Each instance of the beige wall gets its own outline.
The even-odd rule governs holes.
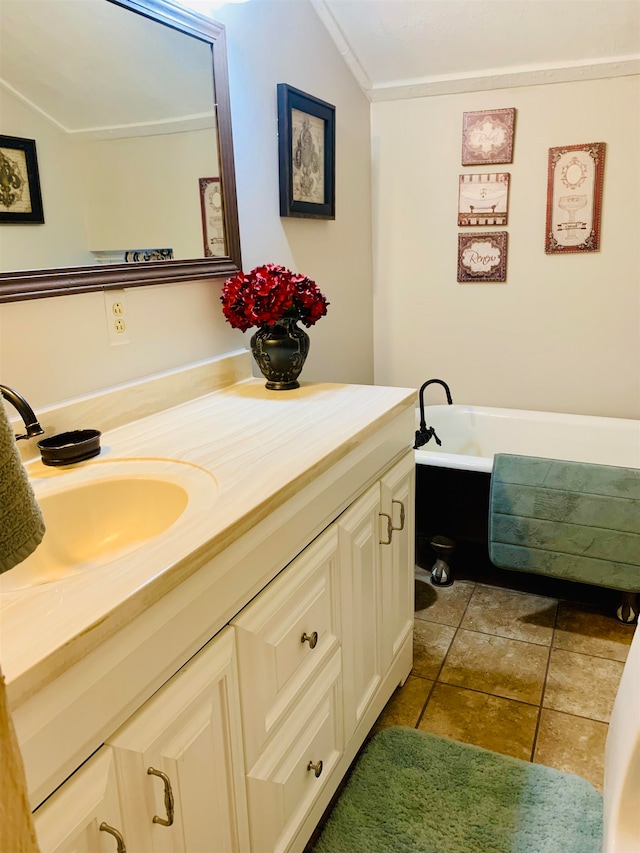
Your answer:
[[[268,261],[285,264],[314,278],[330,300],[329,314],[311,329],[311,351],[302,379],[368,383],[372,381],[372,275],[369,105],[312,8],[304,3],[275,0],[255,0],[243,6],[222,8],[218,17],[227,27],[242,250],[245,270]],[[130,344],[116,347],[109,346],[103,295],[98,293],[0,305],[0,378],[3,383],[16,387],[36,407],[200,360],[247,345],[249,339],[230,327],[222,317],[219,299],[221,282],[198,283],[129,289],[124,296]],[[276,83],[286,82],[337,106],[337,217],[335,222],[279,218],[278,194]]]
[[[372,141],[374,180],[374,295],[375,381],[380,384],[416,386],[435,376],[449,382],[455,402],[623,417],[640,417],[640,196],[639,153],[640,77],[619,78],[372,104]],[[549,146],[606,141],[601,250],[596,253],[545,255],[544,246],[547,155]],[[459,229],[456,224],[458,177],[463,171],[509,171],[511,175],[507,284],[457,284],[457,233],[501,229]],[[513,164],[483,168],[460,166],[462,112],[497,107],[517,108]],[[444,402],[439,391],[429,388],[427,402]]]

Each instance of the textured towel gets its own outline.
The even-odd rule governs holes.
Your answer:
[[[2,770],[0,774],[0,850],[4,853],[38,853],[39,848],[35,836],[25,777],[23,764],[14,728],[7,706],[4,677],[0,671],[0,766]]]
[[[640,592],[640,470],[635,469],[504,454],[497,454],[494,461],[490,492],[489,547],[491,561],[498,567],[539,574],[631,592]]]
[[[45,528],[41,512],[36,502],[16,446],[15,437],[8,420],[4,407],[0,401],[0,573],[7,571],[30,555],[42,540]]]

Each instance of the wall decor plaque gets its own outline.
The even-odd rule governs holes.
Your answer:
[[[38,169],[35,140],[10,136],[0,135],[0,223],[27,224],[43,224],[44,220]]]
[[[462,165],[478,165],[511,163],[513,159],[513,147],[515,123],[515,108],[498,109],[467,112],[463,113],[462,160]]]
[[[511,174],[503,172],[486,174],[463,174],[459,176],[458,226],[477,226],[498,225],[502,226],[507,225],[509,180]]]
[[[600,222],[601,216],[605,143],[600,142],[587,144],[549,148],[547,197],[545,253],[568,253],[598,251],[600,242]]]
[[[493,232],[458,235],[458,282],[466,283],[471,282],[506,282],[507,244],[508,232]]]
[[[286,84],[277,84],[280,211],[280,217],[297,217],[321,219],[335,219],[335,110],[334,106]]]

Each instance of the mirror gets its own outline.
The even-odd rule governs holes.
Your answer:
[[[0,140],[0,302],[113,288],[230,276],[241,267],[224,27],[168,0],[0,0],[2,16],[0,82],[0,113],[3,117]],[[44,223],[32,214],[21,217],[20,210],[29,210],[29,190],[39,185]]]

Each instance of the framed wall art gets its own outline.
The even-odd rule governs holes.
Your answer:
[[[497,232],[466,234],[458,234],[458,282],[464,283],[473,282],[506,282],[507,246],[508,232]]]
[[[598,251],[600,246],[600,225],[602,200],[605,142],[549,148],[547,195],[545,253],[565,253]]]
[[[322,219],[335,219],[335,107],[323,101],[285,84],[277,84],[278,113],[280,212],[280,217],[300,217]]]
[[[0,135],[0,223],[29,224],[44,224],[44,218],[40,187],[35,140],[8,136]]]
[[[509,173],[500,172],[485,174],[463,174],[459,176],[458,226],[479,226],[496,225],[503,226],[507,224],[508,209]]]
[[[225,237],[223,200],[221,184],[219,176],[208,178],[199,178],[200,201],[205,257],[225,257],[227,254]]]
[[[463,112],[462,149],[462,165],[504,164],[513,162],[513,148],[515,124],[515,108],[498,109],[467,112]]]

